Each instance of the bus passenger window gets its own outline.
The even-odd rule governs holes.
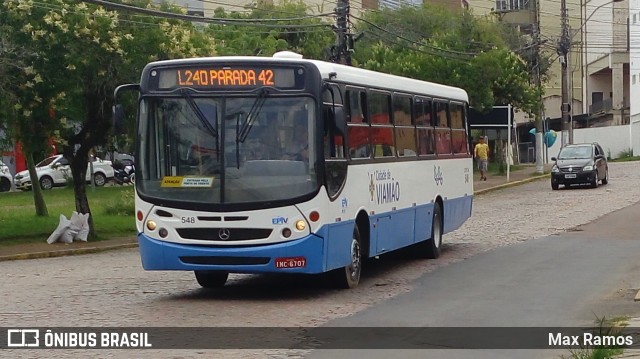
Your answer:
[[[414,126],[413,126],[411,114],[412,102],[410,97],[400,96],[394,96],[394,114],[395,132],[398,156],[402,157],[407,156],[417,156],[416,135],[416,131]]]
[[[369,124],[368,124],[365,104],[366,96],[365,92],[361,90],[346,90],[348,130],[347,128],[348,144],[348,150],[351,158],[369,158],[371,154],[370,151],[370,145]]]
[[[429,155],[435,155],[435,149],[434,130],[430,128],[418,128],[417,133],[418,131],[419,156]]]

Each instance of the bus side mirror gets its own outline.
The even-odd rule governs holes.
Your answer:
[[[123,108],[121,104],[118,104],[113,106],[113,126],[115,134],[119,135],[124,134],[125,131],[124,126],[124,112]]]
[[[125,120],[124,110],[121,104],[117,104],[120,93],[124,91],[140,91],[140,84],[125,84],[117,87],[114,91],[114,100],[116,103],[112,109],[112,124],[114,131],[116,135],[121,135],[126,133],[124,124]]]
[[[347,131],[346,117],[344,111],[343,107],[334,107],[334,126],[338,133],[342,134],[340,135],[345,135]]]

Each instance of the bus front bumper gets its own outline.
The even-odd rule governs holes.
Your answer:
[[[324,271],[324,239],[313,234],[303,238],[287,242],[258,246],[236,247],[213,247],[209,246],[180,244],[155,240],[143,234],[139,234],[138,239],[142,265],[145,270],[212,270],[225,271],[233,273],[299,273],[316,274]]]

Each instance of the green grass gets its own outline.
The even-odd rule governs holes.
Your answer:
[[[615,158],[617,159],[613,159],[609,162],[621,162],[636,161],[640,161],[640,156],[624,156],[626,157]]]
[[[49,217],[40,217],[35,215],[35,208],[33,202],[33,193],[29,191],[0,193],[0,246],[20,243],[37,242],[45,241],[57,227],[59,223],[60,214],[64,214],[69,219],[75,209],[75,202],[73,188],[57,188],[52,190],[44,191],[44,198],[49,213]],[[136,233],[135,227],[133,193],[133,186],[118,186],[116,187],[87,188],[87,194],[97,237],[93,240],[99,240],[132,235]]]
[[[579,349],[571,349],[569,357],[562,356],[563,359],[612,359],[619,356],[624,353],[624,349],[621,347],[613,345],[599,345],[601,346],[587,347],[582,347]],[[597,319],[597,327],[591,334],[602,336],[617,336],[621,335],[621,330],[628,326],[628,317],[616,317],[609,319],[603,318]]]

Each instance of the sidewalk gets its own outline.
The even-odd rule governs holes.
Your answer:
[[[0,246],[0,261],[24,259],[32,259],[65,256],[100,252],[109,250],[138,247],[137,240],[134,234],[133,236],[90,242],[75,242],[70,244],[56,243],[47,245],[45,237],[40,243],[28,243],[5,246]],[[479,177],[479,173],[474,173],[474,192],[476,195],[548,177],[548,175],[542,175],[536,174],[535,165],[525,165],[522,169],[511,172],[508,181],[506,175],[487,175],[487,181],[480,181]],[[549,172],[551,166],[545,166],[545,172]]]
[[[481,181],[479,172],[474,174],[474,194],[477,195],[488,192],[521,184],[541,179],[542,178],[549,178],[549,174],[551,169],[551,164],[544,165],[544,174],[540,174],[536,173],[536,168],[535,164],[527,164],[523,165],[520,165],[521,169],[514,171],[510,171],[508,182],[506,174],[502,175],[487,174],[487,181]]]
[[[91,242],[76,242],[69,244],[60,243],[46,244],[46,238],[43,238],[42,242],[34,243],[28,243],[4,246],[0,246],[0,261],[24,259],[33,259],[93,253],[109,250],[138,247],[136,236],[132,236]]]

